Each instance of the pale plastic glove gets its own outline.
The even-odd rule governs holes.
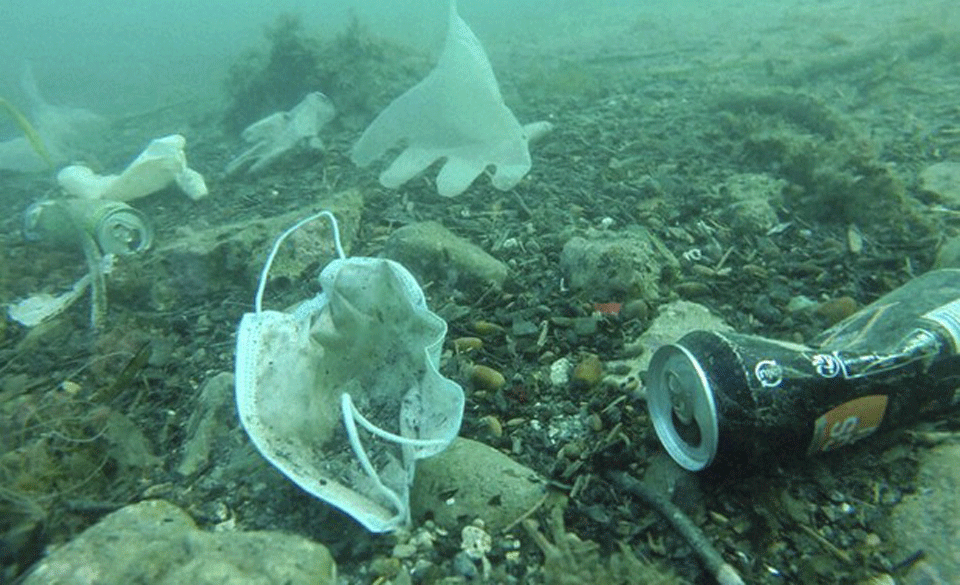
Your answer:
[[[311,92],[299,104],[288,112],[277,112],[248,126],[242,133],[242,137],[251,147],[231,161],[225,169],[226,174],[230,175],[246,169],[247,172],[256,173],[268,167],[278,158],[299,147],[315,150],[319,150],[324,146],[318,134],[335,116],[334,106],[327,96],[319,92]]]
[[[504,102],[488,59],[479,41],[458,14],[452,1],[448,32],[444,48],[436,66],[425,79],[392,102],[369,126],[354,147],[352,159],[358,166],[366,166],[396,144],[405,140],[407,147],[380,176],[380,183],[387,188],[395,188],[420,173],[438,159],[447,158],[436,179],[438,193],[448,198],[463,193],[488,165],[495,166],[491,182],[497,189],[508,190],[518,183],[532,167],[527,142],[551,128],[545,121],[522,127]]]
[[[82,198],[127,201],[143,197],[175,183],[193,200],[205,197],[208,191],[202,176],[187,166],[184,150],[185,138],[176,134],[153,140],[146,148],[120,175],[98,175],[84,165],[74,165],[63,168],[57,175],[57,181],[68,194]]]

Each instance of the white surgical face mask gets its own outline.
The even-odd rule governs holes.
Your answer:
[[[427,309],[423,293],[413,276],[401,264],[385,259],[344,257],[334,216],[324,211],[294,225],[278,238],[261,275],[254,311],[243,316],[238,332],[236,366],[236,399],[242,424],[262,455],[302,488],[349,514],[371,531],[386,532],[409,522],[409,487],[413,480],[415,460],[441,452],[458,434],[465,402],[462,387],[438,373],[439,357],[447,323]],[[323,216],[331,221],[338,258],[325,267],[320,277],[323,292],[289,312],[262,310],[262,298],[269,268],[282,241],[303,224]]]

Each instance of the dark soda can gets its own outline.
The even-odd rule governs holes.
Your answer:
[[[893,291],[819,335],[807,346],[743,334],[711,331],[692,331],[675,343],[661,347],[652,358],[646,377],[648,410],[660,441],[678,464],[689,470],[701,470],[719,461],[757,462],[771,458],[827,451],[960,404],[960,269],[930,271]]]

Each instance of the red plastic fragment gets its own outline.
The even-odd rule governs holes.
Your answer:
[[[623,304],[618,302],[606,302],[604,303],[594,303],[593,308],[595,312],[610,315],[618,315],[622,308]]]

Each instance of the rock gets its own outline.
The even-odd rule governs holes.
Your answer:
[[[659,285],[664,274],[677,269],[680,263],[655,235],[645,228],[636,226],[619,232],[599,231],[592,230],[584,237],[576,236],[567,241],[562,250],[560,265],[568,285],[574,292],[589,291],[590,299],[602,302],[621,302],[638,299],[650,300],[659,298]]]
[[[940,246],[937,253],[933,268],[937,269],[946,268],[960,268],[960,237],[954,236],[952,237],[947,237]]]
[[[545,494],[546,484],[534,471],[514,461],[499,451],[485,444],[465,438],[457,438],[446,450],[436,456],[419,461],[415,480],[411,492],[411,507],[415,522],[431,518],[440,526],[449,530],[455,530],[464,522],[482,519],[488,532],[494,533],[511,524],[536,505]]]
[[[152,298],[157,308],[164,310],[182,305],[182,298],[208,298],[225,286],[236,286],[237,281],[248,283],[251,288],[251,298],[265,261],[274,241],[284,230],[313,213],[325,209],[337,215],[343,247],[348,252],[358,230],[363,198],[358,190],[347,190],[293,212],[267,218],[255,218],[240,222],[182,234],[180,238],[160,246],[154,255],[161,259],[160,276],[154,281]],[[270,271],[270,279],[286,278],[293,280],[302,278],[315,279],[320,268],[335,257],[329,222],[319,219],[308,224],[290,236],[278,254]]]
[[[477,288],[481,291],[491,287],[501,289],[508,273],[507,266],[477,246],[454,234],[437,222],[430,221],[407,225],[393,232],[385,245],[385,255],[409,268],[421,281],[436,281]]]
[[[104,432],[104,438],[109,446],[106,452],[119,466],[122,471],[156,466],[161,464],[162,460],[153,453],[153,445],[137,424],[128,417],[117,411],[111,410],[107,416]]]
[[[938,572],[943,583],[960,583],[960,555],[956,546],[960,532],[960,499],[956,498],[960,490],[960,444],[944,444],[925,453],[917,474],[917,491],[905,497],[894,509],[890,519],[890,533],[905,555],[917,550],[925,550],[927,563]]]
[[[929,166],[920,173],[920,189],[937,197],[942,203],[955,207],[960,207],[960,162],[944,161]]]
[[[325,547],[298,536],[275,532],[206,532],[198,529],[187,514],[172,504],[160,499],[131,505],[109,515],[71,541],[55,550],[35,566],[23,585],[127,585],[131,583],[149,583],[155,585],[179,585],[187,583],[194,585],[336,585],[336,569],[333,559]]]
[[[654,454],[649,458],[647,467],[643,475],[643,482],[655,492],[664,496],[684,510],[692,514],[701,512],[706,499],[700,486],[700,476],[683,468],[664,452],[659,452]]]
[[[636,364],[642,370],[646,370],[653,353],[662,346],[675,342],[686,333],[697,330],[734,331],[721,318],[715,315],[706,307],[697,303],[679,300],[661,306],[657,316],[652,322],[649,328],[641,334],[636,343],[641,345],[643,351],[639,355],[639,360]]]
[[[611,378],[623,387],[630,387],[630,382],[639,379],[648,368],[653,353],[662,346],[673,343],[690,331],[697,330],[732,331],[734,330],[703,305],[683,300],[679,300],[660,306],[658,314],[649,327],[636,341],[627,345],[624,349],[625,354],[633,357],[624,360],[608,362],[610,372],[620,372]]]
[[[237,426],[238,421],[234,404],[234,374],[223,372],[216,375],[205,383],[200,392],[199,404],[191,415],[187,425],[186,438],[183,450],[183,456],[177,470],[180,474],[188,476],[194,474],[209,463],[212,450],[217,443],[223,442]]]
[[[775,207],[782,204],[783,191],[788,182],[763,174],[753,174],[747,173],[730,176],[718,189],[719,194],[730,203],[724,208],[723,217],[736,232],[765,233],[779,223]]]

